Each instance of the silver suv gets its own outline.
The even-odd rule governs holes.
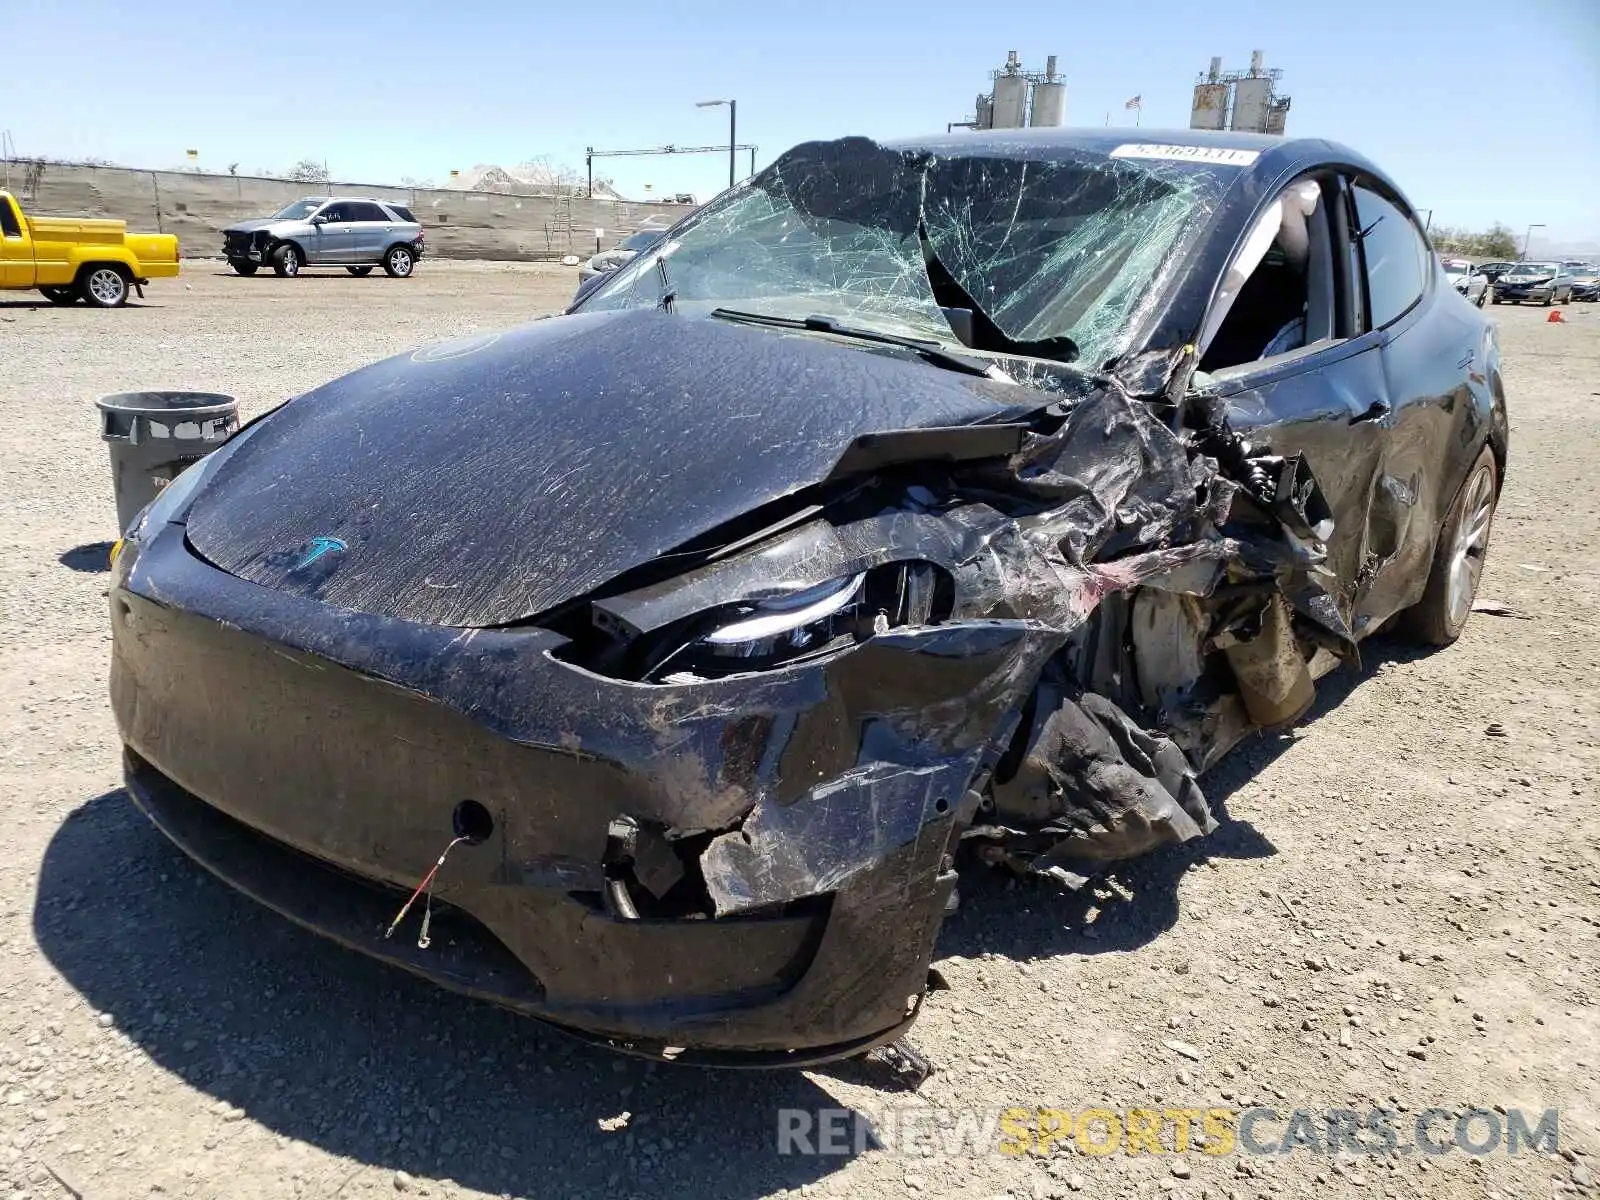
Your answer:
[[[268,218],[244,221],[223,229],[224,253],[236,273],[252,276],[262,265],[270,265],[278,276],[296,276],[303,266],[344,266],[352,275],[365,276],[380,264],[389,276],[408,277],[424,251],[424,231],[409,209],[392,202],[353,197],[304,197]]]

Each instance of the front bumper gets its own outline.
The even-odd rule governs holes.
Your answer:
[[[224,233],[223,256],[231,261],[246,261],[258,263],[265,261],[265,239],[259,238],[252,233]]]
[[[1556,290],[1553,285],[1519,285],[1497,284],[1494,291],[1502,298],[1513,300],[1541,300],[1553,297]]]
[[[894,1038],[914,1016],[954,876],[949,857],[978,800],[971,781],[994,763],[1058,634],[1027,622],[990,622],[891,632],[818,664],[707,684],[651,687],[602,679],[551,656],[559,637],[541,630],[446,630],[338,610],[241,581],[202,562],[185,545],[182,526],[169,526],[117,562],[111,595],[114,642],[111,690],[135,801],[182,848],[239,889],[350,947],[629,1052],[730,1065],[797,1065],[850,1055]],[[608,828],[622,815],[651,830],[709,831],[697,864],[715,916],[627,919],[604,904]],[[494,815],[487,841],[454,849],[435,889],[457,932],[418,949],[414,921],[387,942],[382,929],[451,837],[452,810],[470,797]]]

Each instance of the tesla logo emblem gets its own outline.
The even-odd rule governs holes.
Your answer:
[[[342,552],[347,549],[346,543],[339,538],[322,536],[312,539],[308,545],[305,554],[293,569],[299,570],[308,566],[330,553]]]

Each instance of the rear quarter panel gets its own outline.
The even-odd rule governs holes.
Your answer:
[[[1386,387],[1393,404],[1379,478],[1375,481],[1368,521],[1368,551],[1375,570],[1359,608],[1369,627],[1417,601],[1426,585],[1440,524],[1485,441],[1498,441],[1503,462],[1505,423],[1498,346],[1493,327],[1481,312],[1438,279],[1414,310],[1389,329],[1383,356]]]

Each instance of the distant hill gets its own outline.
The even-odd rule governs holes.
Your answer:
[[[541,159],[526,162],[510,168],[495,164],[479,164],[448,180],[445,189],[506,194],[548,194],[578,191],[587,192],[587,178],[574,170]],[[595,179],[594,197],[620,200],[624,199],[607,180]]]

